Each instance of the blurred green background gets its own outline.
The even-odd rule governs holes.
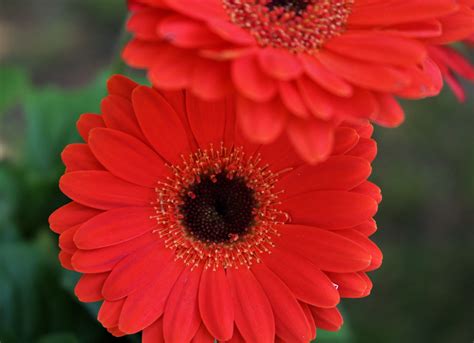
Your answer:
[[[58,343],[91,342],[139,342],[139,337],[113,338],[96,322],[97,304],[83,304],[77,301],[72,290],[78,275],[61,269],[57,260],[57,237],[48,229],[47,218],[51,211],[66,202],[56,185],[63,168],[59,155],[65,145],[78,140],[74,125],[80,113],[97,111],[105,90],[105,81],[119,50],[117,43],[126,13],[123,1],[112,0],[0,0],[0,339],[2,343],[19,342]],[[446,88],[439,98],[406,104],[407,122],[398,130],[377,129],[376,136],[379,141],[379,155],[374,166],[373,180],[383,189],[384,197],[378,216],[379,232],[373,237],[385,253],[384,266],[372,274],[375,286],[372,295],[364,300],[343,300],[346,324],[340,333],[319,333],[318,343],[392,343],[409,342],[452,343],[471,342],[474,338],[474,243],[474,94],[472,86],[466,85],[470,94],[468,102],[460,105]]]

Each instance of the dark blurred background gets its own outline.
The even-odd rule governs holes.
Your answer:
[[[139,342],[139,337],[113,338],[95,321],[98,304],[82,304],[76,300],[72,290],[78,275],[61,269],[57,260],[57,237],[48,230],[47,218],[51,211],[67,201],[58,191],[57,182],[63,168],[59,158],[63,146],[76,140],[75,123],[80,113],[98,111],[100,100],[105,94],[105,78],[122,66],[117,61],[121,33],[126,12],[122,0],[0,0],[0,339],[1,343],[20,342],[58,343],[91,342]],[[371,274],[375,285],[372,295],[366,299],[342,301],[347,325],[338,333],[319,333],[318,343],[390,343],[411,342],[450,343],[473,342],[474,335],[474,200],[474,89],[468,84],[468,102],[460,105],[447,88],[439,98],[405,104],[407,115],[406,123],[398,130],[376,129],[379,145],[379,155],[374,165],[373,179],[383,190],[384,198],[378,216],[379,232],[373,237],[385,253],[383,268]]]

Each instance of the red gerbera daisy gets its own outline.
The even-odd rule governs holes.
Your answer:
[[[429,47],[429,52],[430,56],[440,69],[444,79],[460,102],[464,102],[466,98],[465,91],[458,78],[463,78],[474,83],[474,65],[453,47],[439,45],[441,46],[433,46]],[[474,35],[470,40],[465,40],[465,45],[469,46],[474,39]]]
[[[439,70],[427,54],[426,45],[443,44],[465,38],[474,31],[474,14],[470,0],[439,0],[435,1],[377,0],[134,0],[144,6],[133,13],[127,28],[135,35],[124,51],[123,57],[130,66],[149,69],[149,77],[157,88],[167,90],[186,88],[199,97],[208,100],[218,99],[228,94],[236,93],[239,124],[248,138],[259,143],[270,143],[285,132],[301,156],[309,162],[316,162],[329,157],[335,127],[342,121],[368,119],[385,126],[396,126],[403,121],[403,112],[394,96],[413,99],[436,95],[443,84]]]
[[[204,103],[183,92],[164,94],[116,75],[108,82],[109,95],[102,101],[102,114],[83,114],[78,121],[78,129],[85,143],[67,145],[62,156],[67,169],[60,181],[60,188],[72,201],[51,215],[50,224],[53,231],[59,234],[60,260],[64,267],[84,274],[75,289],[78,299],[87,302],[103,301],[98,319],[111,333],[118,336],[143,331],[143,342],[213,342],[214,338],[220,341],[243,342],[307,342],[315,337],[316,329],[337,330],[342,324],[342,318],[336,307],[342,297],[358,298],[369,295],[372,285],[366,273],[381,266],[382,254],[369,237],[377,229],[373,217],[381,197],[379,188],[367,180],[376,151],[371,124],[336,128],[334,153],[325,162],[312,166],[302,163],[283,137],[272,144],[261,146],[248,143],[234,128],[234,107],[230,102]]]

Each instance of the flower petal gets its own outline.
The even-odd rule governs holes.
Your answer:
[[[155,272],[163,268],[172,261],[173,257],[172,251],[164,247],[162,242],[155,242],[140,250],[131,254],[119,262],[114,268],[105,282],[103,289],[103,295],[106,300],[118,300],[130,294],[139,288],[145,286],[150,283],[149,273]]]
[[[89,145],[95,157],[114,175],[136,185],[147,187],[152,187],[156,186],[158,181],[164,179],[169,174],[169,170],[161,158],[156,153],[143,143],[134,137],[122,132],[110,129],[99,128],[91,131],[89,141]]]
[[[263,264],[257,264],[252,267],[252,272],[263,288],[271,304],[275,319],[276,335],[289,342],[302,343],[307,343],[311,338],[311,329],[306,319],[305,314],[302,309],[297,300],[288,287],[267,267]]]
[[[98,301],[103,300],[102,293],[102,288],[105,281],[108,276],[108,273],[99,273],[97,274],[86,274],[82,275],[75,287],[74,291],[79,300],[83,302],[94,302]]]
[[[65,174],[61,178],[59,183],[61,191],[75,201],[86,206],[104,210],[111,209],[116,207],[135,206],[148,206],[157,197],[153,189],[139,186],[123,181],[110,173],[105,171],[79,171]]]
[[[345,228],[357,225],[369,219],[374,216],[377,210],[377,203],[371,198],[365,195],[350,192],[340,191],[311,191],[305,193],[299,194],[284,200],[282,206],[282,210],[288,213],[291,218],[292,223],[297,224],[311,225],[323,228]]]
[[[187,134],[178,114],[160,93],[150,88],[144,86],[140,86],[134,90],[132,97],[133,105],[141,128],[145,136],[157,153],[168,161],[172,163],[180,162],[180,155],[190,153],[190,148],[187,139]]]
[[[152,232],[158,225],[156,220],[151,218],[155,213],[154,209],[150,207],[126,207],[109,210],[98,215],[81,225],[74,237],[74,241],[80,249],[95,249],[117,244],[133,239],[147,232]]]
[[[269,301],[264,291],[261,286],[255,278],[251,271],[246,268],[240,269],[228,269],[227,274],[234,297],[235,317],[236,324],[242,336],[246,342],[273,343],[275,335],[275,326],[274,315]]]
[[[369,252],[355,242],[336,233],[307,226],[285,224],[278,227],[281,236],[275,239],[275,244],[282,247],[286,250],[290,251],[294,254],[299,254],[309,260],[318,268],[325,271],[342,272],[350,272],[363,270],[369,266],[372,258]]]
[[[372,170],[369,162],[361,158],[349,156],[334,156],[321,163],[316,165],[304,165],[289,172],[279,181],[278,186],[285,190],[285,197],[290,197],[297,194],[315,190],[349,190],[359,185],[367,179]]]
[[[167,300],[174,285],[184,268],[184,264],[180,262],[171,261],[149,276],[153,281],[146,286],[141,287],[127,297],[124,304],[120,317],[118,327],[123,331],[130,334],[136,333],[144,329],[153,323],[163,314]]]
[[[176,343],[189,342],[193,338],[200,326],[200,319],[198,301],[199,284],[202,271],[200,268],[192,269],[189,267],[183,271],[183,272],[176,282],[169,296],[165,309],[163,322],[164,338],[167,343]]]
[[[299,255],[287,252],[279,248],[275,248],[270,255],[264,257],[263,261],[291,290],[298,299],[310,304],[322,307],[335,307],[339,302],[339,294],[328,277],[313,264],[308,260],[299,256]]]
[[[69,203],[59,208],[51,214],[48,220],[52,230],[59,234],[68,229],[74,226],[81,224],[102,212],[102,211],[88,207],[82,205],[75,202],[69,202]]]
[[[199,293],[199,307],[203,323],[209,331],[217,340],[224,341],[229,339],[233,336],[234,320],[234,310],[229,283],[226,277],[225,272],[221,267],[216,270],[205,269],[202,274]]]
[[[247,55],[235,60],[232,65],[231,73],[234,84],[238,91],[244,96],[254,101],[260,102],[269,100],[277,93],[277,82],[263,72],[255,56],[253,55]]]

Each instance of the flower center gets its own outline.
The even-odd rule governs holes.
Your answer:
[[[249,230],[254,220],[254,215],[253,210],[256,206],[256,203],[253,190],[249,188],[241,177],[229,179],[223,171],[212,178],[208,175],[204,175],[200,176],[201,181],[190,186],[188,192],[183,198],[183,204],[180,208],[183,217],[183,224],[190,234],[201,241],[219,243],[232,241],[237,237],[245,235]]]
[[[309,3],[309,0],[274,0],[267,3],[266,7],[271,11],[277,8],[278,7],[283,8],[286,12],[291,11],[295,12],[296,14],[300,14],[305,11]]]
[[[272,237],[277,234],[275,226],[286,221],[287,215],[278,209],[278,194],[274,190],[279,174],[271,171],[267,165],[262,165],[259,155],[247,157],[242,148],[227,148],[222,143],[219,149],[211,147],[206,150],[200,150],[183,159],[182,164],[170,166],[172,176],[158,183],[154,217],[158,222],[158,227],[154,232],[159,234],[164,241],[166,247],[174,250],[177,258],[192,266],[203,265],[208,268],[249,266],[260,261],[260,254],[270,252],[273,246]]]
[[[249,31],[256,39],[260,46],[265,47],[283,48],[295,53],[307,52],[313,53],[320,49],[329,39],[342,33],[345,29],[347,20],[355,0],[222,0],[232,22],[237,25]]]

